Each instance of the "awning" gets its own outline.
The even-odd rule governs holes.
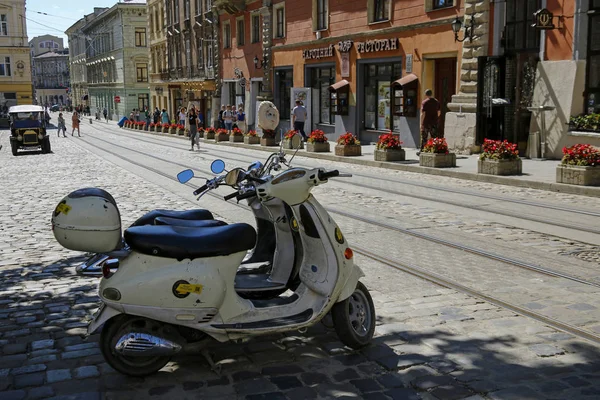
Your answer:
[[[418,77],[414,74],[411,73],[397,80],[392,83],[394,85],[404,86],[414,81],[418,80]]]
[[[336,91],[343,87],[347,85],[349,85],[349,83],[347,80],[343,79],[343,80],[336,82],[336,83],[329,86],[329,91]]]

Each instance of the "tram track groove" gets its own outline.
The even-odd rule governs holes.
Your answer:
[[[537,265],[514,259],[479,249],[443,239],[413,230],[392,225],[369,218],[349,213],[332,208],[323,206],[327,211],[342,216],[367,223],[375,226],[411,236],[434,243],[439,244],[486,258],[548,276],[565,279],[591,286],[600,287],[600,283],[593,282],[582,278],[556,271]],[[197,168],[181,163],[163,158],[137,150],[127,148],[123,146],[111,143],[103,139],[92,138],[117,147],[130,151],[174,165],[187,169],[199,171]],[[172,176],[154,168],[131,160],[125,160],[135,164],[142,168],[146,168],[165,177],[177,181]],[[221,196],[209,191],[208,195],[221,199]],[[197,177],[203,179],[211,179],[211,177],[203,175]],[[117,157],[125,159],[113,152],[104,150]],[[197,188],[193,184],[186,183],[188,187]]]
[[[519,204],[533,207],[565,212],[596,217],[600,217],[600,212],[595,211],[571,208],[564,206],[557,205],[540,202],[534,202],[522,199],[518,199],[464,190],[454,189],[446,187],[439,187],[411,181],[407,180],[395,179],[353,172],[353,176],[369,179],[375,179],[396,184],[400,184],[456,194],[483,198],[505,202]],[[175,146],[157,140],[153,141],[145,140],[149,138],[142,139],[128,132],[124,135],[135,140],[140,140],[146,143],[167,147],[179,150],[185,150],[181,147]],[[217,152],[232,154],[239,156],[241,154],[223,149],[218,149]],[[414,197],[414,195],[402,192],[392,191],[388,193]],[[229,160],[245,163],[250,161],[240,159],[229,156]],[[387,190],[373,186],[368,186],[367,188],[386,191]],[[440,202],[434,198],[419,198],[422,199],[437,202]],[[360,185],[355,182],[345,182],[345,184],[354,185]],[[496,213],[496,211],[492,211],[482,208],[481,211],[491,212]],[[600,233],[599,229],[592,233]],[[252,158],[249,155],[244,157]],[[207,143],[211,145],[217,143]],[[332,162],[331,160],[326,160]]]
[[[523,316],[533,319],[557,330],[565,332],[600,345],[600,335],[596,335],[591,332],[519,306],[505,301],[468,287],[459,283],[443,277],[435,273],[427,271],[420,267],[381,256],[359,246],[351,245],[352,249],[357,253],[389,267],[419,278],[442,287],[452,289],[483,300],[502,308],[507,309]],[[157,169],[127,158],[107,149],[92,144],[85,140],[83,141],[113,156],[162,176],[173,181],[178,181],[173,176]],[[158,159],[162,161],[176,165],[181,165],[178,163],[169,161],[150,155],[146,156]],[[237,203],[232,204],[249,212],[250,207]],[[100,139],[94,138],[114,146],[123,148],[130,151],[137,152],[136,150],[128,149],[122,146],[116,145]],[[209,191],[210,196],[220,199],[223,197]],[[184,185],[193,188],[197,187],[189,182]],[[587,281],[575,280],[579,283],[586,284],[591,284]],[[563,279],[569,279],[569,276],[562,276]]]

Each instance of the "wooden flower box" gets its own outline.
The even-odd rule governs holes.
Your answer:
[[[219,142],[228,141],[229,139],[229,135],[226,133],[223,133],[215,135],[214,140],[215,138],[215,142]]]
[[[386,149],[380,150],[376,149],[374,153],[374,161],[405,161],[405,151],[402,149]]]
[[[162,127],[162,133],[169,133],[169,129],[171,128],[168,128]]]
[[[330,152],[330,146],[329,142],[316,142],[310,143],[312,142],[307,142],[307,152]]]
[[[360,156],[362,155],[361,150],[361,146],[359,145],[353,144],[355,145],[336,145],[334,149],[336,157],[337,156]]]
[[[456,154],[454,153],[443,154],[426,152],[421,152],[419,158],[419,162],[420,166],[436,168],[445,168],[456,167]]]
[[[203,138],[204,136],[204,130],[200,130],[202,129],[198,130],[197,134],[197,138]]]
[[[177,134],[177,128],[169,128],[169,134]]]
[[[260,144],[260,138],[257,136],[245,136],[244,139],[244,144]]]
[[[261,139],[260,137],[260,145],[263,146],[277,146],[277,142],[275,138],[266,138],[262,137]]]
[[[244,139],[243,135],[229,135],[229,141],[232,142],[243,142],[244,140]]]
[[[522,172],[522,162],[520,158],[513,160],[489,160],[491,159],[478,160],[478,173],[492,175],[500,175],[504,176],[509,175],[520,175]]]
[[[283,148],[286,149],[295,149],[292,145],[292,140],[290,139],[284,139],[283,144]],[[304,142],[300,140],[300,144],[299,149],[304,149]]]
[[[213,140],[215,137],[215,132],[213,131],[205,131],[204,134],[204,139],[207,140]]]
[[[185,132],[185,130],[179,129],[178,128],[177,133],[180,136],[184,136]]]
[[[581,166],[558,164],[556,171],[556,182],[575,185],[590,186],[600,186],[600,167],[596,166]]]

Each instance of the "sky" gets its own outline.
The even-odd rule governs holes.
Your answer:
[[[57,0],[26,0],[27,35],[29,40],[35,37],[48,34],[57,36],[63,38],[65,48],[69,46],[67,37],[64,33],[65,30],[76,22],[86,14],[92,13],[94,7],[112,7],[118,0],[73,0],[61,3],[55,2]],[[45,13],[49,15],[41,14]]]

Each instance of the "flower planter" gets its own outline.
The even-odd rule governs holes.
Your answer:
[[[179,129],[178,128],[177,133],[179,136],[184,136],[185,132],[184,130]]]
[[[243,141],[245,145],[246,144],[260,144],[260,138],[257,136],[245,136]]]
[[[221,134],[215,135],[214,140],[215,138],[215,142],[229,141],[229,136],[227,133],[223,133]]]
[[[295,149],[292,145],[292,140],[290,139],[284,139],[283,144],[283,148],[286,149]],[[300,144],[299,149],[304,149],[304,142],[300,141]]]
[[[512,160],[489,160],[491,159],[478,160],[478,173],[492,175],[520,175],[522,172],[522,162],[520,158]]]
[[[336,145],[334,149],[336,157],[337,156],[361,156],[361,146],[359,145],[353,144],[355,145]]]
[[[215,136],[215,132],[214,131],[210,131],[206,132],[205,130],[204,135],[204,139],[207,140],[214,140]]]
[[[405,161],[405,151],[402,149],[386,149],[380,150],[376,149],[374,153],[374,157],[375,161]]]
[[[264,138],[260,138],[260,145],[263,146],[277,146],[277,143],[275,138],[266,138],[262,137]]]
[[[161,132],[164,133],[169,133],[169,128],[165,128],[163,127]]]
[[[244,141],[244,137],[241,135],[230,135],[229,137],[229,141],[232,142],[242,142]]]
[[[556,171],[556,182],[575,185],[590,186],[600,186],[600,166],[581,166],[558,164]]]
[[[203,130],[199,130],[197,133],[197,137],[199,138],[203,138],[204,136],[204,132]]]
[[[143,128],[144,131],[149,131],[149,128],[146,124]]]
[[[312,142],[307,142],[307,152],[330,152],[330,147],[329,142],[316,142],[310,143]]]
[[[169,128],[168,132],[170,133],[168,134],[175,134],[177,133],[177,129],[175,128]]]
[[[426,152],[421,152],[419,158],[419,162],[420,166],[436,168],[445,168],[456,167],[456,154],[454,153],[443,154]]]

